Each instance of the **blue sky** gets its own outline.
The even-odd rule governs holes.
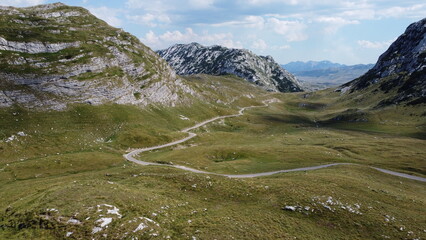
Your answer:
[[[270,55],[278,62],[284,64],[291,61],[326,60],[346,64],[375,63],[377,59],[398,36],[402,34],[409,24],[426,17],[426,2],[422,0],[320,0],[155,0],[62,0],[65,4],[84,7],[113,26],[122,28],[140,38],[143,43],[155,50],[162,49],[177,43],[199,42],[204,45],[221,45],[233,48],[246,48],[260,55]],[[0,0],[0,5],[8,5],[20,7],[55,2],[50,0]]]

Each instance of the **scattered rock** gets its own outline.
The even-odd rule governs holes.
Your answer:
[[[296,207],[294,206],[286,206],[285,205],[284,210],[295,211],[296,211]]]

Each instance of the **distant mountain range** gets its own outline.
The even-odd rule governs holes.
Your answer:
[[[190,44],[179,44],[169,47],[168,49],[157,51],[160,56],[165,59],[176,72],[181,75],[204,74],[216,75],[233,74],[245,79],[248,81],[257,85],[268,91],[283,92],[297,92],[302,91],[302,87],[295,77],[284,69],[270,56],[258,56],[248,50],[242,49],[231,49],[220,46],[214,46],[206,47],[194,42]]]
[[[297,61],[291,62],[282,66],[291,72],[303,72],[317,70],[323,70],[333,68],[337,68],[346,67],[346,65],[330,62],[332,61],[323,60],[325,61],[309,61],[305,62],[301,61]]]
[[[375,65],[371,64],[345,65],[343,64],[335,63],[328,61],[310,61],[306,62],[296,61],[281,66],[291,73],[295,75],[304,87],[311,90],[317,90],[326,88],[331,87],[335,87],[348,82],[362,75]]]

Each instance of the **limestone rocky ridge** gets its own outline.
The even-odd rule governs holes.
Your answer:
[[[8,107],[16,104],[28,108],[61,110],[74,103],[87,103],[96,105],[106,103],[133,104],[144,105],[155,103],[166,105],[174,105],[187,101],[186,96],[195,95],[194,91],[181,80],[163,59],[159,58],[156,53],[141,43],[137,38],[122,30],[114,28],[93,16],[90,12],[83,8],[67,6],[61,3],[56,3],[26,8],[0,7],[0,107]]]
[[[205,47],[195,42],[190,44],[179,44],[169,47],[168,49],[157,51],[158,54],[165,59],[176,72],[181,75],[204,74],[218,75],[229,74],[233,74],[245,79],[269,91],[292,92],[298,92],[303,90],[296,78],[284,69],[270,56],[258,56],[248,50],[240,49],[231,49],[220,46],[215,46]]]
[[[380,102],[378,106],[384,106],[402,103],[415,104],[426,103],[426,18],[421,20],[410,25],[406,30],[379,58],[374,67],[362,76],[338,88],[338,91],[346,92],[347,94],[356,93],[362,90],[371,88],[372,91],[384,93],[387,97]]]

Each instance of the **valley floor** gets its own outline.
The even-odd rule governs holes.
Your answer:
[[[123,155],[125,159],[140,165],[147,166],[167,166],[188,171],[190,172],[204,174],[222,176],[233,178],[249,178],[267,176],[275,174],[282,173],[302,171],[309,171],[339,165],[347,165],[351,163],[336,163],[300,168],[290,169],[267,172],[254,173],[248,174],[221,174],[199,170],[180,165],[175,165],[170,163],[149,162],[136,159],[135,156],[139,155],[145,152],[151,152],[155,150],[171,147],[180,144],[182,144],[188,141],[197,136],[197,134],[189,132],[189,136],[179,140],[164,144],[151,147],[133,150],[129,153]],[[191,130],[197,129],[217,120],[236,117],[243,116],[245,110],[247,109],[259,107],[269,107],[269,103],[276,102],[276,99],[271,99],[263,101],[264,105],[262,106],[255,106],[245,107],[241,108],[238,114],[228,115],[216,117],[196,124],[193,126],[185,129],[180,132],[187,133]],[[373,169],[392,175],[413,180],[421,181],[426,183],[426,178],[411,175],[392,171],[376,167],[372,167]]]

